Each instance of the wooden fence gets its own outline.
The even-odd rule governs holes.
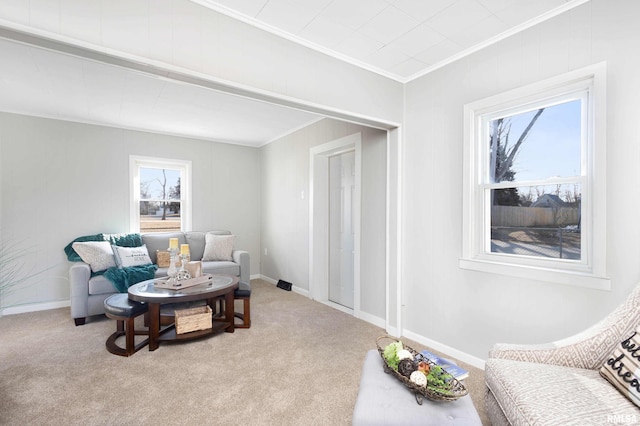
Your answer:
[[[572,225],[577,225],[579,222],[579,209],[574,207],[549,208],[537,207],[494,206],[492,206],[491,226],[538,227],[554,227]]]

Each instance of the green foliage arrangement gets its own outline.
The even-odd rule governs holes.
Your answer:
[[[441,392],[445,392],[448,388],[448,383],[452,378],[452,376],[444,370],[441,366],[437,365],[432,365],[427,376],[427,386],[433,389],[437,390]]]
[[[387,345],[384,349],[384,356],[390,368],[392,368],[397,371],[398,369],[398,365],[399,361],[398,352],[403,349],[402,342],[398,341]]]

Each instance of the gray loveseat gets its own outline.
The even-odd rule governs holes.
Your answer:
[[[102,275],[91,276],[91,270],[89,265],[83,262],[72,262],[69,271],[71,315],[77,325],[84,324],[88,316],[104,314],[104,301],[108,296],[117,293],[112,282]],[[205,235],[209,233],[220,235],[231,235],[229,231],[218,230],[220,231],[193,232],[156,233],[142,234],[142,241],[147,247],[152,263],[157,264],[156,250],[167,250],[170,238],[178,238],[179,244],[189,244],[191,261],[198,261],[202,259],[205,248]],[[232,261],[211,261],[203,262],[203,273],[238,275],[241,283],[250,284],[250,259],[248,251],[234,250],[232,254]],[[167,275],[167,268],[158,268],[155,274],[156,277],[163,277]]]

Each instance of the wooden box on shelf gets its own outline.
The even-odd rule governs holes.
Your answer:
[[[209,305],[175,311],[175,324],[176,334],[182,334],[195,331],[211,329],[212,327],[212,311]]]

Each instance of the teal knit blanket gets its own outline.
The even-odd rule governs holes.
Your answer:
[[[131,285],[147,280],[155,278],[155,272],[157,269],[157,265],[150,264],[148,265],[144,265],[120,268],[114,267],[108,269],[104,272],[104,276],[111,281],[118,292],[122,293],[126,293]]]
[[[114,267],[110,268],[103,272],[91,273],[91,276],[100,275],[102,274],[111,281],[118,292],[126,293],[129,287],[136,283],[154,278],[157,265],[151,264],[138,266],[120,268]],[[68,260],[72,262],[81,262],[82,260],[72,246],[74,242],[99,241],[108,241],[113,245],[124,247],[137,247],[142,246],[142,240],[141,235],[136,233],[130,234],[101,234],[82,236],[75,239],[66,246],[64,250]]]

